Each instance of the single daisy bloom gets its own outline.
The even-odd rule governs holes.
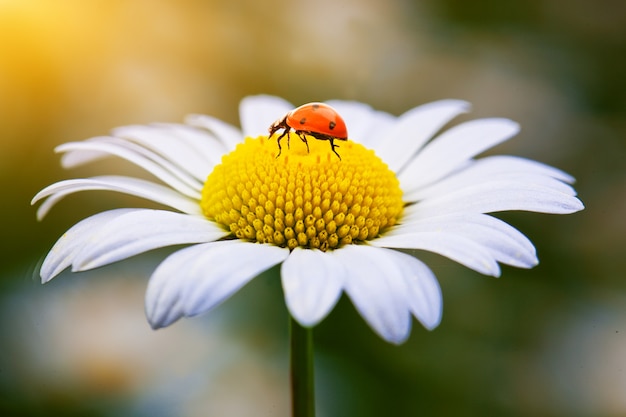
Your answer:
[[[292,317],[305,327],[316,326],[333,308],[344,291],[373,331],[389,342],[400,344],[408,338],[413,316],[431,330],[442,320],[442,294],[435,276],[422,261],[400,250],[416,249],[438,253],[485,275],[500,276],[499,263],[530,269],[538,263],[534,246],[520,231],[487,213],[516,210],[563,214],[584,209],[571,185],[575,179],[562,171],[534,161],[512,156],[475,157],[519,132],[518,124],[508,119],[490,118],[468,121],[441,131],[453,118],[469,110],[467,101],[443,100],[416,107],[398,117],[373,109],[365,104],[348,101],[327,102],[345,121],[350,139],[334,142],[292,132],[283,137],[280,156],[277,140],[280,131],[268,137],[268,131],[295,106],[272,95],[245,97],[240,105],[241,130],[207,115],[190,115],[183,124],[162,124],[127,126],[114,129],[109,135],[57,146],[64,167],[71,168],[108,156],[120,157],[146,170],[156,181],[123,176],[100,176],[56,182],[39,192],[31,203],[43,200],[36,213],[39,220],[66,195],[85,190],[106,190],[135,195],[163,205],[167,210],[129,208],[104,211],[78,222],[57,241],[43,262],[40,273],[44,284],[70,266],[73,272],[94,269],[156,248],[184,244],[189,245],[168,256],[151,275],[146,294],[146,315],[153,329],[170,325],[181,317],[195,316],[211,310],[260,273],[279,264],[286,305]]]

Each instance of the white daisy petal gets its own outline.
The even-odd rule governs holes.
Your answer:
[[[325,103],[334,108],[343,119],[348,129],[348,135],[350,139],[358,142],[364,144],[363,138],[367,137],[369,129],[372,127],[372,114],[375,113],[371,106],[363,103],[357,102],[337,100],[332,100]]]
[[[230,234],[203,217],[193,216],[169,211],[144,209],[122,215],[108,222],[106,227],[91,235],[90,244],[85,246],[76,256],[73,262],[73,271],[82,271],[95,268],[125,259],[144,252],[163,247],[182,244],[201,243],[214,241]]]
[[[411,219],[455,213],[486,213],[513,210],[530,211],[555,214],[569,214],[580,210],[584,208],[583,204],[576,197],[569,194],[556,191],[550,187],[539,184],[530,184],[513,180],[493,180],[473,185],[469,185],[453,192],[421,201],[416,204],[409,206],[405,209],[405,219]]]
[[[268,130],[271,124],[283,116],[295,106],[285,100],[277,97],[265,95],[258,95],[256,96],[248,96],[241,100],[239,110],[240,120],[244,137],[256,137],[260,135],[268,135]]]
[[[48,196],[48,199],[42,203],[37,212],[37,218],[42,219],[55,204],[67,195],[80,191],[93,190],[99,190],[114,191],[144,198],[173,208],[187,214],[202,214],[200,206],[197,202],[181,195],[170,188],[148,181],[130,177],[118,176],[100,176],[88,178],[60,181],[49,186],[40,191],[32,200],[31,205]]]
[[[508,157],[490,157],[473,161],[463,169],[429,186],[405,192],[404,197],[406,201],[416,201],[441,195],[446,195],[463,188],[476,184],[506,180],[522,184],[536,184],[549,189],[572,196],[576,196],[576,191],[564,181],[571,179],[567,174],[547,166],[520,158]]]
[[[149,155],[151,159],[155,159],[159,163],[164,160],[170,165],[173,165],[191,175],[191,172],[203,170],[206,176],[206,170],[201,168],[206,165],[208,160],[203,153],[199,152],[197,148],[191,146],[185,136],[178,134],[184,129],[192,129],[188,126],[177,125],[181,128],[176,128],[174,124],[163,124],[121,126],[116,128],[111,131],[112,135],[129,144],[134,144],[138,150],[144,149],[150,151]],[[207,133],[205,140],[209,143],[212,138]],[[154,158],[155,154],[159,158]]]
[[[285,260],[289,254],[289,249],[234,240],[195,245],[181,250],[171,255],[162,262],[151,277],[146,294],[146,311],[149,321],[153,328],[165,327],[181,317],[189,317],[204,313],[215,307],[242,287],[260,273]]]
[[[309,250],[296,247],[282,265],[281,269],[282,283],[287,306],[292,316],[303,326],[314,326],[324,318],[333,308],[339,299],[342,292],[345,273],[341,264],[333,257],[318,250]]]
[[[86,162],[84,158],[79,159],[71,155],[75,153],[88,152],[90,155],[93,151],[102,152],[122,158],[144,169],[173,188],[185,195],[191,198],[200,199],[201,195],[202,184],[172,164],[168,161],[149,151],[131,143],[125,143],[123,140],[115,138],[100,137],[81,142],[70,142],[59,146],[54,150],[60,153],[69,152],[66,156],[70,157],[69,161],[74,163],[79,160]],[[65,167],[69,167],[67,159],[62,161]]]
[[[62,167],[67,169],[76,167],[102,159],[110,156],[110,153],[103,151],[81,149],[80,151],[68,151],[62,156],[61,161]],[[99,137],[88,138],[85,142],[111,138],[107,137]],[[60,149],[66,144],[61,144],[54,149],[56,153],[62,152]]]
[[[329,255],[333,256],[343,265],[346,272],[345,281],[345,290],[359,312],[376,333],[389,342],[399,344],[406,340],[410,332],[411,324],[409,309],[409,305],[406,299],[407,293],[407,287],[402,269],[398,268],[395,262],[395,258],[389,255],[387,250],[368,246],[356,245],[348,245],[338,250],[332,251]]]
[[[520,157],[505,155],[497,155],[482,158],[475,163],[477,169],[480,165],[480,168],[484,174],[497,175],[501,173],[512,173],[514,172],[532,174],[543,175],[568,183],[575,183],[575,178],[561,170],[545,164],[532,160]]]
[[[145,299],[145,310],[147,318],[152,328],[156,329],[168,326],[180,318],[184,316],[184,309],[182,292],[191,290],[184,287],[189,285],[192,273],[197,274],[202,272],[196,263],[213,248],[222,244],[224,242],[213,242],[211,243],[199,244],[179,250],[168,256],[157,268],[153,273],[148,283]]]
[[[222,143],[228,152],[234,150],[237,145],[243,141],[242,132],[237,128],[214,117],[203,115],[191,114],[184,119],[187,124],[205,129],[214,134],[217,139]]]
[[[525,187],[535,186],[539,189],[558,195],[562,194],[571,197],[575,197],[576,192],[570,185],[553,178],[534,174],[516,173],[510,173],[476,178],[468,172],[467,176],[463,174],[455,175],[414,192],[407,192],[403,197],[407,202],[424,201],[439,198],[439,196],[450,196],[462,191],[468,187],[477,184],[498,186],[498,184],[509,184],[501,186],[507,186],[515,190],[518,186]]]
[[[365,146],[374,150],[377,155],[380,148],[385,146],[385,141],[384,139],[387,132],[396,122],[396,118],[388,113],[377,111],[371,114],[369,119],[371,120],[369,127],[362,137],[355,137],[356,140]],[[350,136],[351,140],[352,136]]]
[[[491,216],[483,214],[455,214],[406,222],[385,234],[385,236],[395,236],[410,233],[422,233],[443,232],[467,238],[479,244],[489,251],[496,261],[523,268],[534,267],[538,262],[535,249],[531,242],[521,232],[504,222]]]
[[[469,121],[454,127],[444,132],[423,148],[420,152],[406,167],[399,176],[402,188],[406,190],[411,190],[417,187],[425,185],[442,178],[460,167],[469,159],[496,145],[509,139],[519,131],[519,124],[507,119],[492,118]]]
[[[160,156],[180,168],[195,176],[198,180],[203,181],[208,173],[207,164],[213,164],[219,161],[219,155],[225,151],[225,147],[209,147],[210,143],[219,144],[217,140],[205,131],[202,140],[192,140],[189,135],[182,135],[181,132],[185,130],[192,130],[192,127],[170,124],[154,124],[152,125],[135,125],[119,127],[112,130],[113,135],[126,141],[135,144]],[[213,154],[219,149],[220,154]]]
[[[416,249],[429,251],[449,258],[467,267],[483,274],[498,277],[500,274],[500,269],[493,254],[482,245],[470,239],[451,232],[438,231],[436,232],[410,232],[394,235],[385,235],[369,242],[372,246],[403,249]]]
[[[396,264],[404,276],[407,288],[406,298],[410,309],[413,314],[427,329],[431,330],[438,326],[441,320],[442,312],[442,293],[438,282],[435,276],[432,272],[425,264],[414,257],[394,250],[388,250],[388,255],[395,259]]]
[[[49,281],[71,265],[77,253],[84,248],[87,243],[92,241],[92,236],[97,233],[102,229],[112,220],[123,215],[135,212],[138,209],[117,209],[99,213],[85,219],[77,223],[61,236],[49,252],[42,264],[40,274],[43,284]]]
[[[224,152],[226,152],[226,147],[210,132],[203,128],[198,127],[185,124],[173,123],[153,123],[152,126],[162,129],[166,132],[175,136],[175,141],[183,141],[186,147],[187,147],[200,158],[215,162],[219,162]]]
[[[396,123],[396,117],[381,111],[376,111],[368,105],[359,102],[335,100],[325,102],[336,110],[343,118],[348,128],[348,133],[349,139],[358,142],[367,147],[374,149],[381,144],[381,139],[391,126]]]
[[[422,146],[438,131],[447,123],[458,115],[467,111],[470,107],[469,103],[459,100],[442,100],[420,106],[406,112],[397,119],[396,124],[388,129],[385,135],[381,139],[380,145],[375,148],[377,155],[383,159],[393,171],[400,172],[407,163]]]

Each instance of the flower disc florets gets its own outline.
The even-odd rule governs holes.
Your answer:
[[[308,139],[309,149],[297,136],[291,135],[289,148],[283,146],[283,153],[277,158],[278,149],[275,142],[266,137],[248,138],[232,152],[224,156],[220,165],[216,166],[205,182],[201,203],[204,214],[210,219],[228,228],[237,238],[287,247],[319,248],[323,251],[374,238],[396,223],[403,210],[402,192],[395,174],[371,150],[351,141],[342,142],[339,149],[341,160],[332,151],[328,143],[312,138]]]

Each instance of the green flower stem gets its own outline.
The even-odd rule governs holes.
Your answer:
[[[290,355],[292,402],[292,417],[314,417],[315,413],[314,400],[314,372],[313,333],[313,329],[301,326],[293,317],[290,317]]]

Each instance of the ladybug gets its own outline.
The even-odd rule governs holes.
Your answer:
[[[293,129],[295,132],[306,145],[308,152],[309,148],[306,136],[311,136],[319,140],[325,140],[329,141],[333,152],[341,159],[335,148],[340,147],[333,142],[336,140],[347,140],[348,136],[347,129],[344,121],[334,108],[326,104],[317,102],[305,104],[289,112],[282,118],[273,123],[269,128],[269,139],[277,130],[284,129],[282,133],[277,140],[279,151],[277,158],[282,152],[280,141],[287,135],[289,148],[289,138],[288,133]]]

